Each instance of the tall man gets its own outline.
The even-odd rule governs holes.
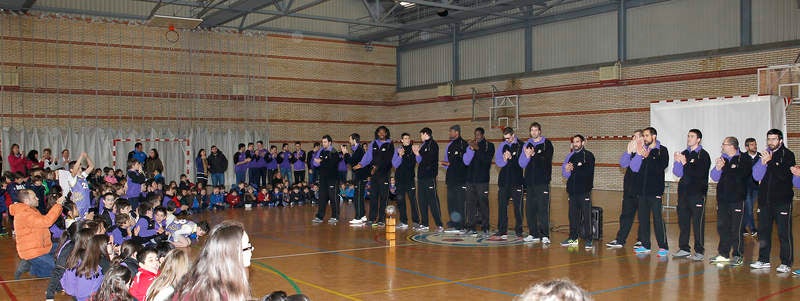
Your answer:
[[[678,201],[677,210],[679,229],[679,251],[672,256],[676,258],[683,258],[691,256],[690,259],[697,261],[703,260],[704,256],[705,201],[708,188],[708,175],[711,162],[708,152],[703,149],[701,144],[702,134],[699,129],[691,129],[687,135],[687,148],[681,152],[674,154],[673,174],[680,179],[678,186]],[[690,232],[694,232],[694,255],[692,255],[689,243]]]
[[[489,204],[489,184],[491,163],[495,150],[494,144],[485,139],[485,130],[479,126],[474,132],[474,139],[469,141],[469,147],[474,154],[467,171],[467,180],[465,218],[465,230],[477,235],[477,225],[481,226],[484,236],[488,236],[490,227]]]
[[[349,222],[352,225],[363,225],[367,220],[364,207],[364,199],[366,183],[371,171],[367,166],[362,166],[360,163],[365,155],[365,151],[361,146],[359,133],[352,133],[349,137],[350,149],[345,145],[341,145],[341,149],[344,154],[344,159],[351,167],[353,175],[353,180],[355,188],[354,204],[355,218]]]
[[[756,236],[758,231],[754,221],[753,210],[754,212],[754,203],[758,196],[758,188],[759,182],[752,180],[747,182],[747,193],[745,201],[744,218],[742,229],[746,235]],[[748,155],[753,163],[758,162],[761,158],[761,154],[758,152],[756,139],[752,138],[746,138],[745,143],[746,155]],[[751,174],[752,172],[752,164],[751,166]]]
[[[563,246],[578,246],[580,236],[585,240],[585,249],[593,249],[591,226],[591,193],[593,186],[595,163],[595,159],[594,154],[584,148],[585,144],[585,139],[582,135],[576,134],[571,139],[571,151],[566,157],[562,167],[562,175],[567,179],[566,188],[568,195],[569,207],[568,211],[569,227],[569,237],[560,244]]]
[[[449,130],[449,135],[450,141],[446,148],[446,155],[442,164],[446,170],[447,198],[448,208],[450,219],[447,224],[448,231],[459,231],[464,227],[467,169],[475,152],[470,148],[468,143],[461,137],[461,130],[459,125],[452,125]]]
[[[374,139],[365,152],[364,156],[358,165],[363,166],[372,165],[371,172],[371,192],[369,214],[369,221],[379,226],[385,225],[385,209],[387,205],[389,196],[389,183],[392,166],[391,160],[394,153],[394,146],[391,139],[389,130],[384,126],[380,126],[375,130]]]
[[[541,125],[537,122],[533,122],[529,128],[531,138],[525,143],[523,155],[519,157],[519,166],[525,169],[525,183],[527,188],[526,211],[529,231],[529,235],[524,238],[524,242],[537,242],[541,241],[544,245],[550,244],[549,233],[550,227],[549,223],[550,213],[550,186],[552,171],[552,161],[554,148],[551,141],[542,136]]]
[[[337,188],[337,169],[340,158],[332,144],[333,140],[330,135],[324,135],[321,140],[322,148],[315,155],[312,163],[315,167],[319,167],[319,206],[318,211],[315,217],[312,221],[314,223],[321,223],[324,218],[327,204],[330,203],[331,207],[331,217],[327,222],[332,224],[338,222],[339,210],[339,206],[336,192]]]
[[[638,205],[641,186],[640,174],[632,170],[631,163],[632,159],[637,155],[637,150],[643,148],[642,130],[635,130],[631,140],[627,146],[627,150],[621,156],[619,161],[620,167],[625,169],[623,184],[623,192],[622,207],[619,220],[620,226],[615,238],[605,245],[610,248],[623,248],[633,224],[634,218],[638,209]],[[635,246],[640,246],[639,238]]]
[[[669,154],[668,149],[657,140],[657,130],[651,127],[644,129],[642,134],[644,143],[643,147],[637,150],[637,154],[631,161],[631,169],[641,175],[641,189],[639,201],[639,237],[643,245],[634,249],[637,254],[649,254],[651,250],[650,217],[652,216],[656,239],[660,248],[657,254],[660,258],[667,256],[669,247],[666,237],[666,229],[662,214],[663,207],[662,198],[665,186],[665,170],[668,166]]]
[[[783,143],[783,132],[777,129],[772,129],[767,132],[767,149],[761,152],[761,160],[754,163],[752,176],[756,181],[760,181],[758,201],[759,209],[759,228],[761,232],[759,255],[758,260],[750,265],[752,269],[767,269],[771,267],[770,262],[773,223],[777,225],[778,238],[780,243],[780,256],[781,264],[777,269],[778,273],[790,273],[793,260],[792,209],[792,202],[794,194],[792,186],[792,174],[790,169],[796,164],[794,153],[785,147]]]
[[[750,156],[739,152],[739,141],[734,137],[726,137],[722,144],[722,156],[715,161],[715,165],[711,172],[711,179],[717,182],[717,217],[717,228],[720,239],[718,247],[718,255],[711,259],[711,263],[730,263],[735,266],[741,265],[743,261],[742,257],[744,253],[742,235],[742,225],[747,187],[747,183],[752,181],[751,166],[752,162]]]
[[[406,199],[408,199],[412,214],[412,221],[414,226],[418,226],[420,221],[419,212],[416,195],[416,191],[415,174],[414,169],[416,165],[416,160],[412,149],[413,145],[410,134],[404,132],[401,136],[401,146],[397,148],[392,159],[392,164],[395,169],[396,191],[396,196],[397,208],[399,212],[400,223],[396,227],[402,229],[408,228],[408,216],[406,206]]]
[[[522,144],[515,135],[512,127],[506,127],[503,131],[503,136],[504,140],[497,148],[495,152],[495,164],[501,168],[498,177],[498,231],[493,235],[493,239],[506,240],[508,228],[508,202],[510,198],[514,208],[514,213],[516,224],[514,229],[518,239],[522,238],[523,220],[522,206],[523,186],[523,171],[518,162],[519,158],[522,153]]]
[[[431,129],[425,126],[420,132],[421,145],[413,145],[412,147],[418,166],[417,176],[418,178],[420,215],[421,221],[420,225],[416,230],[422,232],[429,230],[428,216],[431,214],[437,227],[437,232],[443,232],[443,224],[441,218],[440,205],[437,193],[436,180],[438,173],[438,162],[439,150],[438,145],[433,138]],[[430,207],[430,214],[428,210]]]

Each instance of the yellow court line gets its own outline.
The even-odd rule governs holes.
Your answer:
[[[355,298],[340,292],[335,291],[330,289],[304,281],[293,277],[288,277],[298,283],[304,284],[332,294],[341,297],[351,300],[358,301],[362,301],[361,299]],[[260,266],[256,265],[252,265],[250,266],[264,271],[280,276],[275,272]]]
[[[630,254],[622,255],[575,262],[564,264],[549,266],[533,269],[511,272],[494,274],[483,276],[450,281],[448,282],[436,282],[427,284],[382,290],[372,291],[352,294],[349,296],[359,296],[373,294],[384,293],[430,287],[460,283],[471,281],[495,278],[539,271],[550,269],[563,267],[586,263],[594,262],[630,256]]]

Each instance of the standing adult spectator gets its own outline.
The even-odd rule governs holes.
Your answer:
[[[224,174],[228,167],[228,161],[224,154],[215,146],[215,145],[211,145],[211,152],[208,158],[208,166],[211,176],[212,186],[225,186],[225,179]]]

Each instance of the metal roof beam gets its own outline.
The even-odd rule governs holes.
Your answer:
[[[469,39],[522,28],[526,26],[534,26],[575,19],[599,14],[617,11],[619,8],[619,2],[610,2],[603,4],[593,5],[558,14],[545,16],[538,15],[524,22],[514,22],[486,28],[470,32],[465,32],[460,34],[460,39]],[[430,41],[416,42],[398,46],[398,51],[408,50],[432,46],[449,43],[451,39],[439,39]],[[623,6],[627,9],[668,1],[670,0],[626,0]]]
[[[409,29],[405,26],[391,23],[373,22],[368,22],[343,18],[296,13],[288,14],[282,12],[262,9],[263,10],[251,11],[243,11],[249,13],[262,15],[281,16],[286,16],[305,19],[351,24],[400,29]],[[196,2],[181,0],[177,0],[170,3],[172,5],[191,7],[204,7]],[[414,30],[437,33],[445,33],[449,34],[448,32],[420,27],[415,27],[411,30]],[[221,10],[225,10],[238,11],[242,12],[243,10],[235,8],[221,8]],[[155,3],[158,1],[156,0],[135,0],[135,1]]]
[[[252,12],[266,7],[276,3],[276,0],[239,0],[230,5],[231,8],[237,8],[234,10],[222,9],[208,15],[199,26],[205,28],[209,28],[221,25],[242,17]]]
[[[378,32],[361,35],[360,39],[377,41],[409,31],[414,30],[414,28],[432,28],[447,24],[456,23],[462,20],[510,10],[540,2],[537,0],[508,0],[506,1],[498,1],[488,5],[473,7],[455,12],[451,13],[448,17],[434,17],[425,19],[418,22],[403,24],[401,28],[391,29]],[[418,2],[427,2],[425,1],[411,0]],[[521,18],[523,21],[528,19]]]
[[[287,15],[291,15],[301,11],[318,5],[328,1],[329,0],[317,0],[312,2],[311,2],[289,10],[284,12],[286,16]],[[284,16],[282,15],[276,15],[260,21],[248,25],[242,28],[242,30],[245,30],[257,27],[258,26],[278,19]]]

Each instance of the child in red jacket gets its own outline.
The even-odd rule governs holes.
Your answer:
[[[241,199],[236,189],[231,189],[229,193],[226,197],[226,202],[230,208],[238,208],[243,206]]]
[[[137,253],[137,259],[139,266],[138,272],[134,278],[129,291],[137,300],[145,300],[146,293],[158,274],[158,270],[160,263],[158,259],[158,254],[155,248],[151,247],[147,247]]]

